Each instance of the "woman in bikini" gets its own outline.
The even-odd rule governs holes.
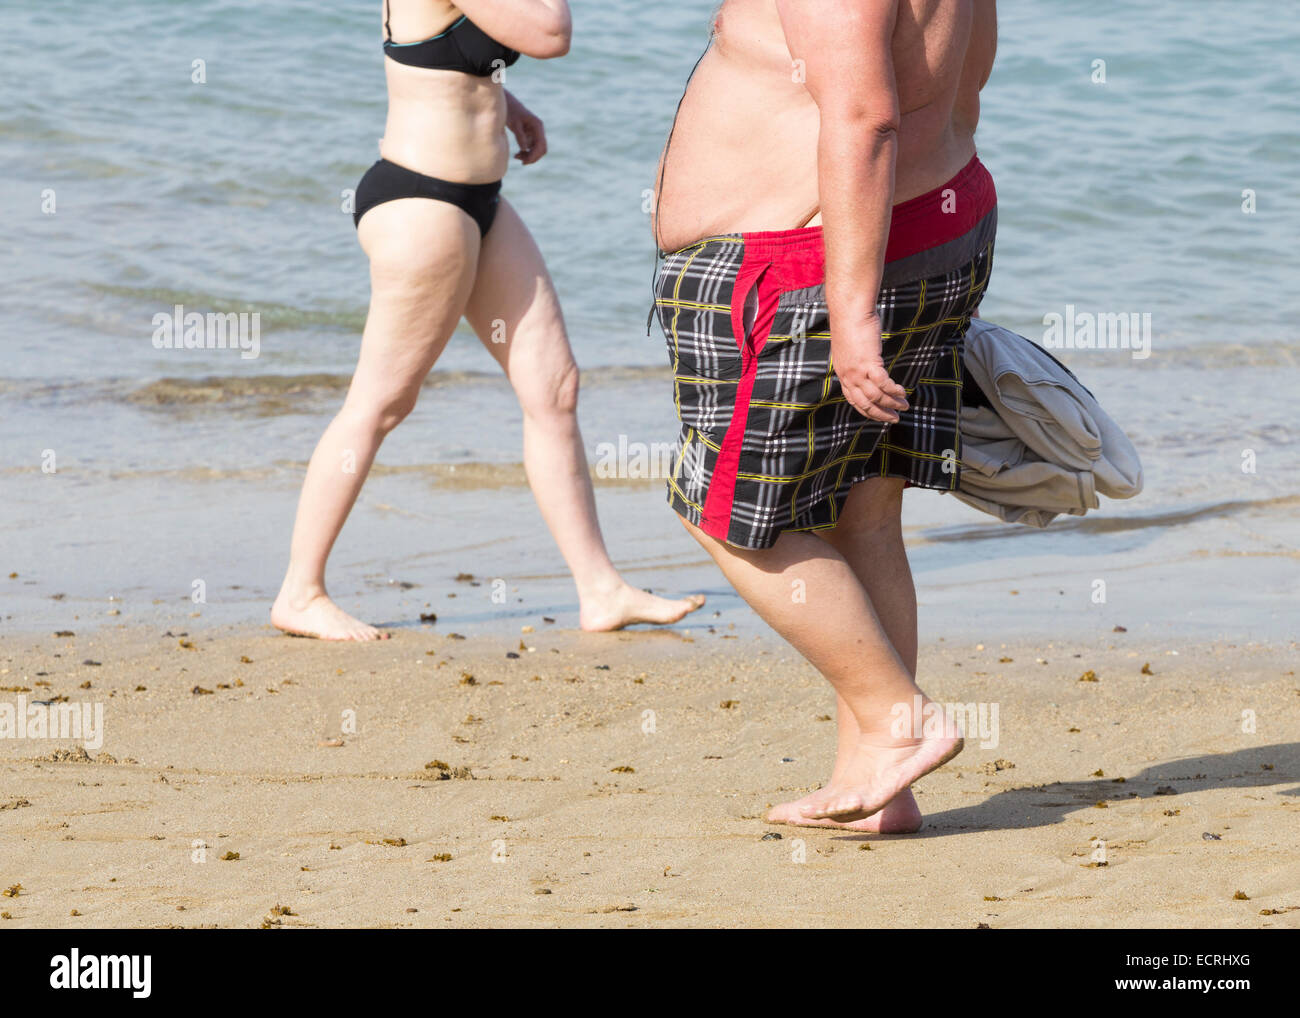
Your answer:
[[[522,55],[540,59],[561,57],[570,47],[571,19],[566,0],[392,0],[384,4],[384,48],[389,107],[380,160],[363,176],[355,195],[355,217],[360,242],[370,261],[371,299],[357,367],[343,406],[326,430],[310,460],[296,518],[287,573],[271,612],[272,623],[285,632],[333,640],[374,640],[387,634],[346,614],[327,596],[324,573],[327,559],[383,440],[413,409],[421,386],[463,316],[503,369],[523,409],[525,467],[535,498],[577,585],[582,629],[610,630],[636,623],[672,623],[702,605],[701,596],[668,601],[625,583],[608,556],[598,525],[588,466],[576,418],[578,376],[556,294],[537,245],[513,207],[498,194],[509,159],[507,127],[520,145],[516,158],[528,166],[547,153],[543,124],[504,88],[505,71]]]

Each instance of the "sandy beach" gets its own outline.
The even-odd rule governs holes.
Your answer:
[[[475,74],[403,65],[468,19],[491,45],[547,54],[565,33],[553,23],[543,48],[491,37],[472,10],[419,27],[447,4],[94,4],[55,0],[4,19],[13,89],[0,113],[0,176],[6,181],[5,301],[0,302],[0,928],[12,936],[6,990],[34,984],[44,1009],[49,964],[97,941],[108,958],[155,953],[158,997],[188,1004],[214,984],[248,997],[255,956],[300,1005],[304,992],[337,1009],[349,983],[373,1007],[377,981],[335,978],[329,952],[292,937],[217,969],[196,937],[121,936],[152,929],[772,928],[1300,929],[1300,18],[1278,18],[1277,4],[900,4],[899,44],[921,29],[925,60],[899,58],[890,103],[808,83],[802,45],[769,0],[738,3],[719,28],[719,0],[573,2],[574,32],[565,58],[507,62],[510,94],[545,122],[546,160],[500,158],[520,111]],[[888,836],[767,823],[772,806],[800,798],[830,778],[836,703],[830,685],[732,587],[666,502],[682,423],[682,380],[779,413],[804,414],[799,402],[758,399],[738,364],[733,377],[696,378],[681,326],[654,320],[669,179],[697,188],[699,234],[795,227],[807,211],[876,205],[827,172],[821,124],[866,130],[864,112],[898,109],[892,199],[930,187],[916,162],[952,89],[967,94],[990,21],[961,72],[941,75],[963,25],[996,10],[997,56],[980,96],[966,95],[941,140],[945,159],[977,111],[979,156],[998,193],[996,254],[979,315],[1051,350],[1123,430],[1141,458],[1145,489],[1043,528],[1010,525],[934,490],[906,494],[901,525],[919,612],[919,685],[971,722],[964,752],[913,787],[925,823],[917,834]],[[413,209],[392,262],[447,274],[474,259],[477,311],[492,310],[492,339],[460,323],[420,388],[379,384],[428,356],[454,287],[424,272],[372,272],[354,213],[367,169],[382,153],[410,172],[480,188],[508,161],[501,196],[522,217],[547,264],[565,323],[559,337],[536,267],[493,285],[494,264],[532,261],[521,234],[455,236]],[[390,640],[348,645],[286,637],[265,624],[287,572],[304,479],[318,442],[345,402],[385,425],[394,407],[411,410],[387,438],[331,551],[327,589],[343,610],[388,631]],[[585,635],[568,556],[562,554],[527,481],[575,475],[545,363],[568,342],[580,370],[583,450],[610,559],[630,585],[674,598],[702,592],[707,606],[664,630]],[[1060,938],[937,957],[959,961],[942,988],[986,983],[1002,995],[1079,998],[1095,980],[1151,974],[1125,959],[1266,938],[1195,933],[1071,938],[1110,944],[1060,951]],[[899,242],[920,238],[900,266],[948,256],[907,211]],[[1254,990],[1286,986],[1287,962],[1219,974],[1257,977]],[[390,355],[349,400],[362,343]],[[417,962],[379,960],[384,988],[425,975]],[[737,72],[750,63],[755,85],[711,75],[706,46]],[[801,485],[817,471],[762,465],[759,478]],[[848,167],[877,189],[886,177],[853,145]],[[312,495],[303,520],[336,521],[339,501]],[[673,302],[722,309],[735,284]],[[378,439],[339,444],[345,475]],[[784,309],[820,301],[815,286],[783,289]],[[550,500],[547,517],[571,526],[583,504]],[[915,960],[914,938],[870,937]],[[973,443],[934,442],[922,454],[969,453]],[[664,144],[672,137],[686,178],[673,177]],[[951,280],[922,302],[962,300]],[[703,433],[730,423],[686,409]],[[48,723],[91,722],[90,731],[50,731]]]
[[[131,628],[9,638],[0,657],[0,705],[60,698],[103,706],[103,745],[48,738],[0,738],[0,909],[5,927],[660,927],[1300,927],[1300,727],[1296,645],[1200,645],[1107,631],[1089,641],[1023,644],[931,642],[921,650],[922,686],[938,701],[996,707],[997,726],[915,787],[926,821],[920,834],[890,837],[767,825],[764,810],[817,786],[828,773],[834,744],[830,687],[773,637],[738,636],[710,617],[676,631],[586,635],[536,620],[529,632],[461,639],[432,624],[380,644],[341,646],[277,636],[268,628]]]

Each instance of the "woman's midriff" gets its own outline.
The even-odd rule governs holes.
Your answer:
[[[383,158],[417,172],[457,183],[479,184],[496,182],[504,177],[509,161],[509,147],[505,131],[506,103],[503,86],[490,80],[458,72],[406,67],[386,58],[389,104],[385,133],[379,149]]]

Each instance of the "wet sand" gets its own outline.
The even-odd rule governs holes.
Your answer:
[[[265,628],[109,629],[70,636],[10,636],[0,652],[0,704],[61,696],[104,704],[104,744],[81,753],[74,741],[0,738],[0,880],[2,924],[11,927],[475,927],[479,926],[1300,927],[1300,681],[1295,644],[1199,646],[1110,631],[1070,645],[933,642],[922,649],[923,685],[935,700],[998,705],[997,746],[969,738],[965,753],[915,786],[927,822],[919,835],[887,837],[767,825],[765,809],[817,786],[830,770],[834,733],[830,688],[776,639],[737,635],[722,626],[596,636],[560,630],[537,618],[534,632],[457,640],[435,625],[402,632],[385,644],[340,646],[282,637]]]

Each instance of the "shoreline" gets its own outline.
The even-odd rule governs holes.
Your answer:
[[[1120,625],[1158,639],[1286,642],[1297,635],[1288,605],[1300,597],[1290,495],[1228,516],[1186,509],[1192,518],[1177,526],[1132,504],[1110,503],[1094,517],[1060,519],[1045,531],[1002,524],[937,493],[925,492],[904,500],[903,527],[919,599],[921,632],[961,639],[1089,638]],[[138,489],[68,489],[74,505],[94,506],[70,519],[48,512],[44,496],[17,510],[27,540],[11,550],[0,571],[0,621],[8,634],[37,636],[62,629],[110,634],[120,627],[255,627],[263,623],[280,584],[300,481],[287,475],[269,490],[262,483],[233,483],[220,489],[190,485],[157,488],[145,514]],[[331,563],[331,592],[342,608],[371,623],[403,632],[422,631],[421,616],[436,614],[438,630],[490,637],[548,615],[562,626],[577,626],[577,603],[572,581],[526,487],[497,489],[488,503],[402,473],[372,478],[339,541]],[[679,629],[703,623],[733,627],[744,636],[768,632],[665,506],[660,481],[626,481],[596,486],[597,504],[612,558],[631,583],[670,597],[700,591],[710,598],[704,617],[692,616]]]

